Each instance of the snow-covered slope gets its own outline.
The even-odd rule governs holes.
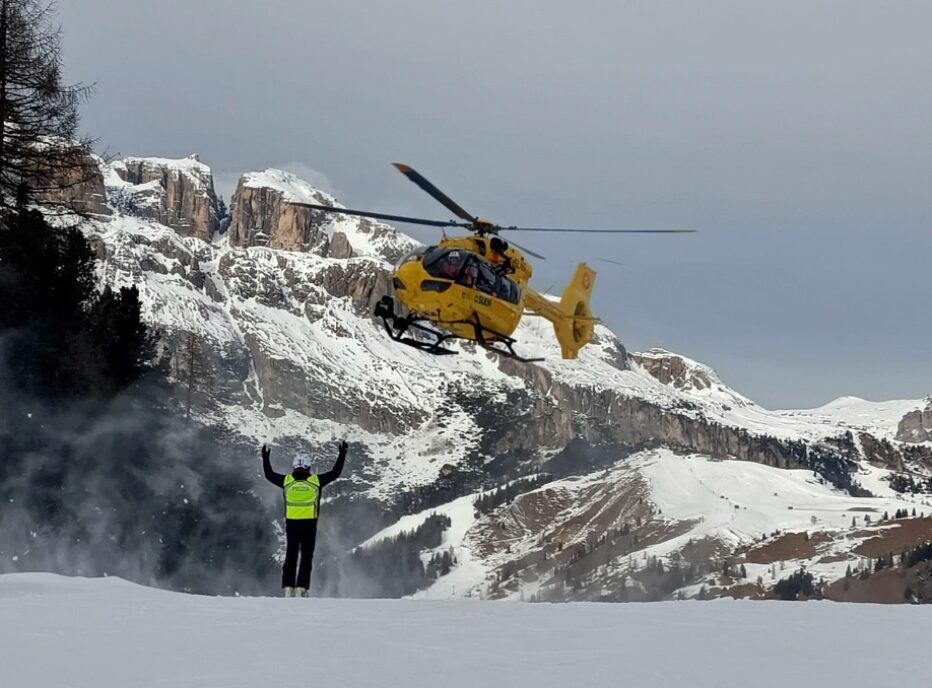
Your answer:
[[[525,599],[558,582],[565,570],[558,561],[561,552],[577,548],[596,563],[576,566],[573,577],[576,585],[593,583],[614,594],[623,577],[635,579],[647,560],[662,562],[666,566],[718,563],[683,587],[663,592],[665,597],[697,594],[703,584],[716,585],[723,561],[745,562],[746,575],[736,585],[763,578],[761,592],[773,586],[777,579],[769,564],[755,564],[739,554],[795,533],[820,540],[818,546],[781,556],[781,570],[803,567],[828,583],[843,578],[848,567],[862,567],[864,557],[852,552],[863,541],[882,536],[891,523],[882,521],[884,514],[915,510],[918,518],[932,514],[932,501],[927,496],[853,497],[807,471],[779,469],[745,461],[714,460],[698,455],[679,456],[665,449],[642,452],[595,473],[553,481],[524,493],[483,517],[473,509],[473,501],[487,493],[478,493],[403,518],[363,543],[362,547],[416,528],[434,513],[446,515],[452,522],[436,552],[451,549],[460,565],[416,597],[444,599],[456,596]],[[620,534],[640,531],[642,541],[628,541]],[[549,552],[552,558],[534,559],[538,552]],[[501,579],[501,571],[511,571],[512,581]]]
[[[66,685],[70,688],[153,688],[289,686],[307,685],[445,687],[506,686],[519,687],[613,686],[687,688],[766,688],[843,686],[920,685],[929,673],[922,639],[932,619],[929,608],[879,607],[824,603],[788,604],[723,601],[667,603],[653,605],[545,604],[329,600],[198,597],[141,588],[117,579],[69,579],[43,574],[0,575],[0,683],[11,688],[32,688]],[[868,651],[851,651],[864,645],[865,633],[871,638]]]

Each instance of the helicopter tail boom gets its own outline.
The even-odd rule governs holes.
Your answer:
[[[591,340],[594,330],[594,324],[597,319],[593,317],[589,304],[596,273],[584,263],[580,263],[565,290],[560,301],[556,303],[529,289],[525,295],[525,305],[528,310],[551,321],[562,350],[562,359],[576,359],[579,351]]]

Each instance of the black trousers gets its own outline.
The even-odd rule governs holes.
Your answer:
[[[282,587],[298,587],[309,589],[313,558],[316,543],[317,525],[317,519],[310,519],[290,520],[286,519],[286,551],[282,577]],[[298,564],[300,554],[300,565]]]

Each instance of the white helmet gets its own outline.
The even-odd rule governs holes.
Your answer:
[[[305,455],[298,455],[293,461],[293,468],[298,469],[298,468],[307,469],[311,468],[311,462],[309,457]]]

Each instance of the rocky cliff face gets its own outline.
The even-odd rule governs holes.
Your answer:
[[[354,242],[363,253],[378,256],[392,263],[414,247],[414,243],[387,225],[362,218],[352,218],[327,214],[299,205],[305,203],[334,207],[339,205],[332,196],[313,187],[293,174],[282,170],[268,169],[263,172],[245,174],[240,179],[230,205],[230,244],[237,247],[265,246],[269,248],[312,253],[325,257],[344,259],[354,256]]]
[[[906,414],[899,423],[896,435],[897,440],[910,443],[932,442],[932,398],[928,398],[927,403],[924,409],[916,409]]]
[[[110,204],[124,213],[151,219],[170,227],[183,236],[193,236],[203,240],[210,240],[220,227],[222,213],[213,185],[213,178],[209,167],[200,162],[196,154],[184,159],[176,160],[156,158],[126,158],[107,165]]]
[[[89,154],[80,156],[83,158],[78,164],[59,175],[55,182],[57,188],[43,195],[47,203],[60,204],[79,213],[101,216],[110,215],[112,211],[107,202],[107,197],[101,165],[102,161],[95,156]]]
[[[256,176],[244,175],[240,180],[231,202],[230,243],[237,247],[265,246],[292,251],[312,252],[322,256],[328,256],[330,238],[323,228],[325,220],[323,214],[289,202],[291,198],[279,189],[264,185]],[[325,200],[321,194],[316,203],[323,204]]]
[[[632,358],[646,371],[662,383],[683,390],[703,390],[710,389],[714,384],[719,382],[710,369],[685,358],[659,348],[655,348],[646,352],[633,354]]]

